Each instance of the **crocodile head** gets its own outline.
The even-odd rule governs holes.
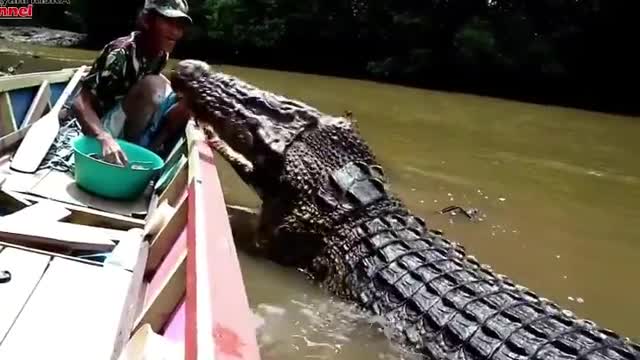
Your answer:
[[[259,89],[235,77],[219,72],[213,71],[204,61],[190,60],[183,60],[177,64],[170,77],[173,89],[192,112],[195,118],[199,123],[210,127],[209,138],[213,147],[227,159],[245,181],[255,189],[264,201],[266,196],[277,197],[281,195],[275,183],[283,175],[287,150],[299,135],[307,130],[328,126],[333,126],[349,128],[352,124],[347,118],[329,116],[303,103]]]
[[[285,254],[303,263],[316,254],[329,234],[333,231],[340,215],[366,205],[369,200],[379,196],[380,181],[365,182],[371,178],[380,176],[371,152],[347,117],[327,115],[308,105],[255,87],[235,77],[211,70],[207,64],[196,60],[184,60],[179,62],[171,76],[172,85],[198,122],[212,128],[210,145],[231,164],[245,183],[253,188],[262,201],[260,225],[257,247],[269,248],[272,258]]]

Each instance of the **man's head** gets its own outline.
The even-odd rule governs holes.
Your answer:
[[[168,53],[172,52],[177,42],[183,37],[186,26],[192,24],[192,20],[188,13],[188,5],[186,0],[146,0],[142,15],[141,26],[148,35],[149,45],[150,50],[157,52],[163,51]]]

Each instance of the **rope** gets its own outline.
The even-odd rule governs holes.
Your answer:
[[[71,142],[74,138],[82,134],[81,129],[76,117],[72,117],[61,120],[61,126],[59,132],[38,169],[39,170],[50,169],[62,172],[68,172],[73,173],[74,169],[74,163],[73,150]]]

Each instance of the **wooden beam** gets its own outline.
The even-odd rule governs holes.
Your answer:
[[[12,280],[7,283],[0,286],[0,320],[0,344],[2,342],[20,313],[24,305],[40,280],[52,256],[43,255],[13,248],[6,248],[0,252],[0,270],[7,270],[11,272]]]
[[[144,220],[90,208],[72,204],[55,201],[59,204],[72,212],[71,218],[68,221],[80,224],[105,227],[122,230],[128,230],[132,228],[143,228],[145,224]],[[20,193],[20,196],[24,199],[32,202],[49,201],[48,198],[27,194]]]
[[[135,322],[134,332],[145,324],[149,324],[154,331],[159,333],[183,297],[185,292],[187,247],[187,231],[184,229],[168,254],[148,284],[145,298],[143,308],[138,318]]]
[[[202,133],[191,120],[187,127],[189,154],[189,201],[187,235],[187,248],[190,255],[187,259],[185,360],[198,360],[211,359],[213,353],[215,360],[260,359],[255,332],[241,271],[229,223],[221,186],[211,149],[205,144]]]
[[[30,128],[31,128],[32,124],[31,124],[26,127],[10,133],[5,135],[0,134],[0,153],[4,153],[8,151],[18,144],[23,140]]]
[[[165,190],[167,185],[172,181],[175,176],[175,174],[182,166],[182,164],[178,164],[184,159],[184,155],[186,152],[186,142],[184,138],[185,137],[181,137],[167,157],[164,168],[163,167],[163,172],[154,187],[154,193],[161,193]]]
[[[28,206],[32,205],[32,202],[22,198],[21,194],[14,192],[6,190],[0,189],[0,203],[3,207],[12,212],[18,211]]]
[[[51,107],[50,103],[51,91],[49,81],[44,80],[40,86],[31,104],[20,127],[23,128],[31,124],[37,120],[41,118],[44,112],[47,107]]]
[[[119,266],[127,270],[133,271],[140,261],[140,252],[142,247],[148,248],[148,242],[144,241],[143,235],[141,229],[132,229],[124,234],[122,241],[119,242],[105,260],[105,263],[113,266]],[[146,263],[146,256],[143,262]]]
[[[13,243],[4,242],[0,240],[0,248],[12,248],[21,250],[53,257],[53,256],[65,259],[79,262],[90,265],[99,266],[104,265],[100,262],[87,259],[70,256],[62,253],[48,251],[31,247],[24,246]]]
[[[86,65],[82,65],[77,71],[66,85],[63,91],[57,99],[52,109],[44,116],[32,125],[30,130],[27,134],[14,154],[11,163],[11,168],[20,171],[30,173],[36,172],[51,145],[54,141],[60,129],[59,116],[62,107],[69,97],[75,90],[79,82],[84,75]]]
[[[114,214],[118,214],[127,217],[133,217],[131,213],[147,212],[151,186],[147,187],[144,194],[133,200],[125,201],[110,199],[94,195],[78,186],[72,174],[53,170],[49,170],[35,185],[28,188],[28,190],[15,190],[17,191],[24,192],[50,199],[83,207],[87,207]],[[22,175],[30,175],[15,172],[12,177],[17,174]]]
[[[187,212],[188,208],[186,190],[183,197],[169,220],[152,239],[150,243],[150,253],[146,268],[146,274],[153,274],[171,249],[171,248],[179,236],[185,228],[187,223]]]
[[[155,333],[149,325],[145,325],[139,329],[134,333],[121,354],[122,357],[117,360],[132,360],[171,359],[175,360],[184,359],[184,353],[182,344],[173,342],[160,334]]]
[[[18,217],[11,221],[0,222],[0,239],[10,243],[14,243],[22,245],[38,247],[48,250],[55,249],[60,249],[94,251],[110,251],[114,248],[115,244],[113,240],[121,240],[114,235],[115,230],[105,229],[75,224],[51,221],[42,221],[40,222],[36,219],[25,219]]]
[[[186,190],[188,179],[188,162],[184,161],[179,167],[177,172],[174,177],[158,198],[158,203],[161,203],[167,200],[171,206],[176,206],[182,194]]]
[[[44,79],[46,80],[51,84],[68,81],[73,75],[78,68],[68,68],[61,70],[23,74],[8,76],[0,78],[0,92],[23,88],[31,87],[40,85]]]
[[[60,221],[66,219],[71,215],[71,211],[53,201],[42,201],[0,218],[0,223],[11,221],[22,218],[28,221]]]
[[[0,346],[0,359],[53,359],[82,360],[86,359],[107,360],[114,359],[114,345],[117,341],[122,321],[121,315],[126,305],[133,276],[132,272],[113,266],[94,266],[55,257],[51,263],[7,336]]]
[[[182,345],[184,341],[185,329],[186,324],[185,305],[184,298],[178,306],[174,311],[163,330],[162,336],[168,340],[172,342],[177,343]]]
[[[123,308],[120,317],[120,321],[117,334],[114,343],[114,349],[113,354],[114,358],[118,357],[131,336],[132,331],[134,326],[134,322],[138,315],[139,310],[138,305],[144,294],[142,291],[143,285],[144,268],[149,254],[149,243],[143,240],[142,236],[141,232],[131,232],[132,238],[126,241],[122,241],[116,248],[113,253],[105,262],[105,267],[118,267],[131,272],[132,276]]]
[[[11,103],[9,93],[7,92],[2,92],[0,95],[0,136],[4,136],[13,133],[16,129],[16,122]]]

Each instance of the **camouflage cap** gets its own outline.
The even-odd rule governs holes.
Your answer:
[[[188,5],[186,0],[145,0],[144,10],[154,10],[163,15],[167,17],[176,18],[183,18],[187,20],[191,23],[193,22],[191,18],[188,14]]]

